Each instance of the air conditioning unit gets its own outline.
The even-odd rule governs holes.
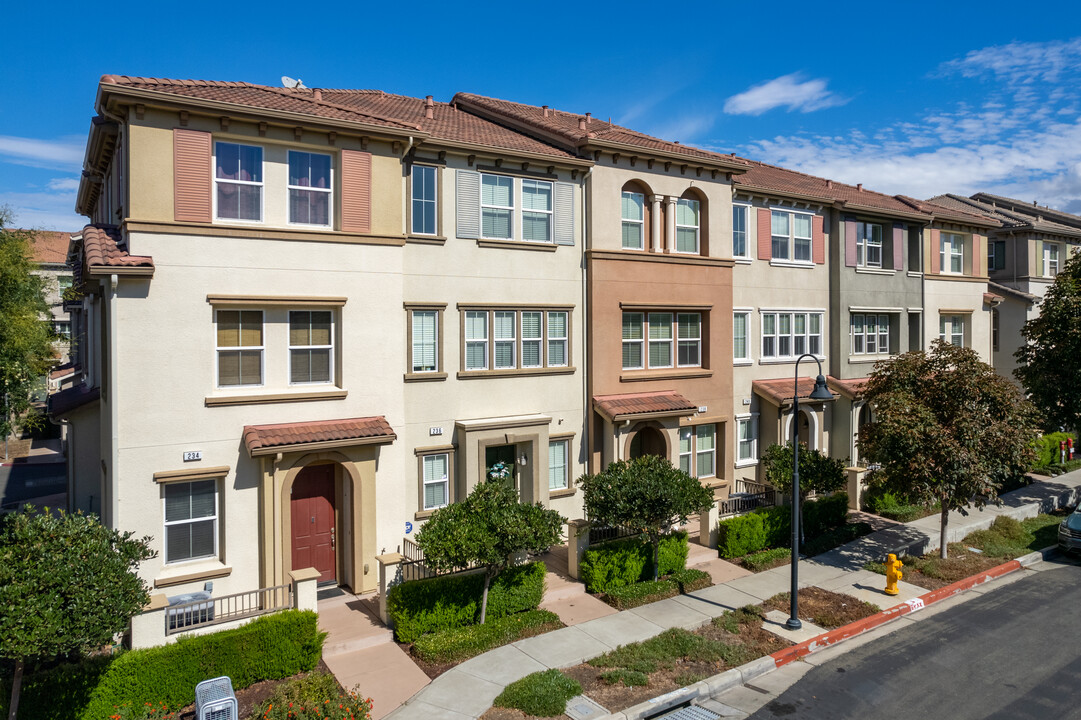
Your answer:
[[[238,720],[238,706],[229,676],[223,676],[218,678],[202,681],[195,688],[196,702],[196,720]]]

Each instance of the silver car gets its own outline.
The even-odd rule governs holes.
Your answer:
[[[1077,552],[1081,552],[1081,504],[1075,510],[1060,523],[1058,530],[1058,545],[1061,550],[1068,552],[1072,551]]]

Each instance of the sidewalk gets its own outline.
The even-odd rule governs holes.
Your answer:
[[[571,667],[624,644],[645,640],[673,627],[695,629],[727,611],[758,603],[790,588],[790,568],[786,566],[757,574],[742,574],[705,589],[625,611],[581,621],[569,627],[507,645],[464,662],[424,686],[403,705],[388,715],[395,720],[429,719],[468,720],[481,716],[508,684],[538,670]],[[810,560],[799,562],[800,587],[814,586],[842,593],[886,607],[893,607],[924,595],[927,590],[901,581],[899,595],[893,598],[882,593],[883,577],[862,568],[868,560],[881,560],[889,552],[925,553],[938,548],[939,532],[938,515],[910,523],[891,526]],[[1081,490],[1081,470],[1049,479],[1003,496],[1004,506],[971,511],[967,517],[952,513],[949,522],[949,541],[958,540],[974,530],[986,528],[1001,514],[1020,519],[1075,502]],[[766,617],[777,625],[776,631],[798,643],[823,632],[808,622],[796,633],[783,629],[784,617]]]

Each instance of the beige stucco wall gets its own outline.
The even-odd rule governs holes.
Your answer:
[[[944,276],[926,275],[924,281],[924,339],[926,348],[930,348],[931,343],[940,337],[940,316],[958,314],[966,317],[965,326],[966,345],[975,350],[984,362],[991,363],[991,320],[990,307],[984,303],[983,295],[987,290],[986,279],[970,278],[948,278]]]

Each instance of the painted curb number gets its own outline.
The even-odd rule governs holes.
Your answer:
[[[905,604],[909,606],[911,612],[915,612],[925,607],[924,601],[920,598],[916,598],[905,601]]]

